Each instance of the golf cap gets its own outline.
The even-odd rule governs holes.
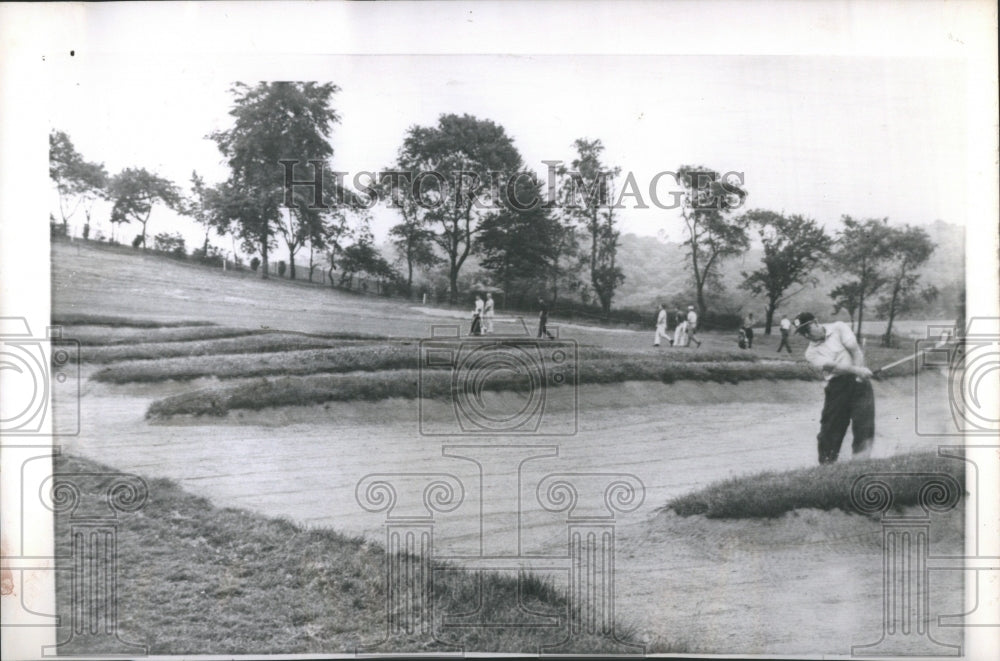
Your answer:
[[[693,305],[689,305],[688,308],[688,310],[693,310],[695,309]]]
[[[795,332],[799,334],[803,333],[808,326],[810,324],[816,321],[815,315],[809,312],[805,312],[799,314],[794,320],[793,325],[794,323]]]

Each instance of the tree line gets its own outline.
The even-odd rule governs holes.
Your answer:
[[[321,178],[332,171],[332,131],[341,118],[332,105],[339,88],[330,82],[265,82],[255,85],[233,84],[232,126],[205,136],[216,144],[230,171],[226,180],[211,187],[193,171],[188,192],[146,168],[127,168],[110,177],[102,164],[86,161],[65,133],[54,130],[50,137],[50,174],[58,193],[62,229],[79,209],[84,210],[86,237],[94,204],[99,198],[111,202],[111,228],[139,225],[134,246],[146,248],[147,225],[154,205],[162,205],[205,226],[204,257],[210,253],[209,232],[235,237],[262,266],[261,277],[268,278],[270,257],[283,243],[293,279],[297,254],[308,249],[310,281],[316,268],[341,271],[341,280],[359,273],[394,280],[410,294],[416,273],[441,272],[446,275],[449,302],[459,302],[460,273],[474,254],[490,286],[503,293],[503,301],[519,305],[544,297],[552,305],[573,299],[596,305],[606,319],[625,276],[618,260],[621,200],[628,195],[631,177],[620,187],[621,168],[607,164],[600,139],[580,138],[573,143],[569,164],[555,170],[564,185],[555,189],[529,168],[502,126],[470,115],[443,114],[434,126],[410,126],[388,172],[397,174],[348,187],[342,178]],[[703,319],[707,313],[706,293],[719,286],[718,268],[723,261],[746,253],[755,237],[764,249],[760,268],[743,274],[742,289],[765,300],[765,332],[770,333],[775,310],[804,288],[815,284],[816,269],[835,270],[844,280],[830,293],[835,313],[845,309],[860,334],[866,311],[872,308],[890,321],[883,341],[890,343],[895,316],[937,294],[933,287],[921,287],[919,271],[935,248],[923,228],[890,225],[887,219],[842,218],[842,228],[832,237],[814,219],[759,209],[743,211],[748,194],[741,178],[735,181],[706,166],[683,165],[676,172],[693,295]],[[378,251],[370,227],[372,205],[388,205],[400,218],[388,234],[399,259],[392,265]]]

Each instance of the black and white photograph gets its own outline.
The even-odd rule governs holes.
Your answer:
[[[995,659],[1000,641],[1000,388],[997,5],[979,0],[626,2],[0,3],[0,453],[3,658],[477,656],[486,655]]]

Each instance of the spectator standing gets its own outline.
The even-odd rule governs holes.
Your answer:
[[[554,339],[551,333],[549,333],[547,329],[548,307],[543,298],[538,298],[539,314],[538,338],[546,337],[549,339]]]
[[[472,326],[470,331],[471,335],[477,336],[482,335],[482,318],[484,306],[483,300],[481,296],[476,296],[474,299],[475,308],[474,306]]]
[[[660,339],[661,337],[665,338],[669,345],[673,346],[673,341],[667,331],[667,312],[664,304],[661,304],[658,313],[656,321],[656,327],[653,346],[658,348],[660,345]]]
[[[780,353],[783,347],[787,350],[790,355],[792,352],[789,341],[789,339],[791,328],[791,323],[787,316],[788,315],[783,315],[779,327],[781,336],[781,340],[777,351]]]
[[[483,328],[485,334],[493,334],[494,301],[491,293],[488,292],[484,307],[483,320]]]
[[[695,343],[699,349],[702,343],[695,335],[698,327],[698,316],[693,305],[689,305],[686,320],[686,336],[688,345],[692,342]]]
[[[742,322],[742,328],[744,336],[745,336],[748,349],[752,349],[753,337],[754,316],[752,312],[744,315]]]
[[[679,308],[675,313],[676,324],[674,334],[674,340],[673,345],[676,347],[682,347],[687,346],[687,335],[686,331],[687,327],[684,313]]]

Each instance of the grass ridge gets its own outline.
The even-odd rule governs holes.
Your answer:
[[[672,499],[661,510],[671,510],[681,516],[703,515],[707,518],[773,518],[797,509],[840,510],[851,513],[859,512],[851,500],[851,489],[856,479],[868,473],[899,473],[896,477],[884,478],[891,483],[895,508],[918,504],[918,495],[927,480],[906,473],[944,473],[957,480],[964,494],[965,484],[965,461],[940,456],[934,452],[926,452],[816,466],[780,472],[769,471],[717,482],[695,492]]]

